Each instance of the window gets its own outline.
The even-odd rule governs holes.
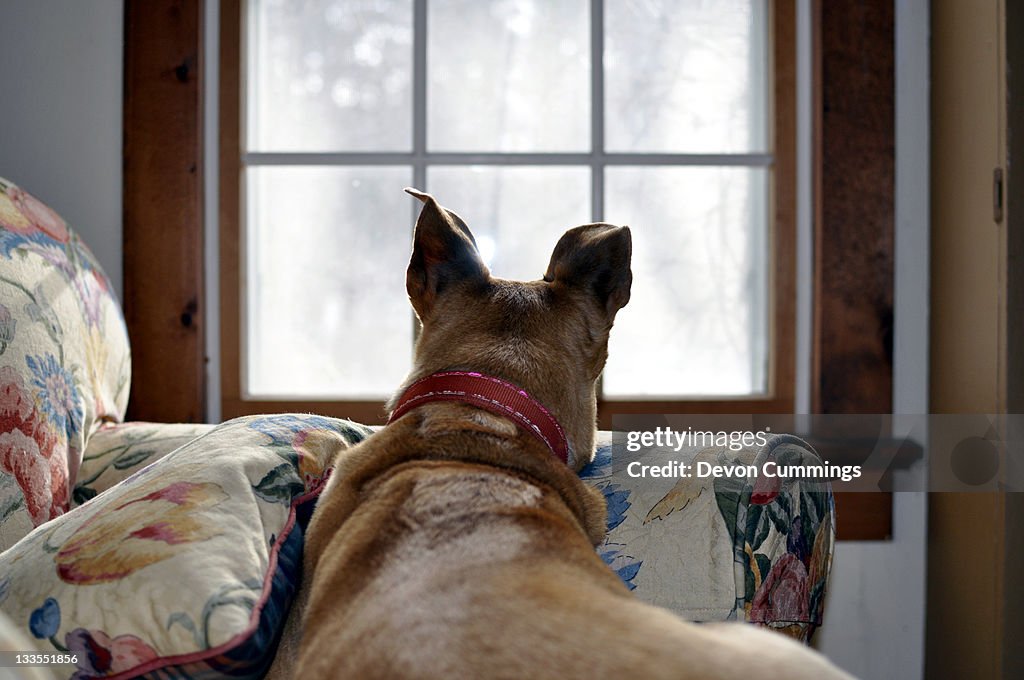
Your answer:
[[[634,235],[634,295],[617,320],[602,386],[603,411],[788,411],[792,408],[793,54],[792,1],[742,0],[305,0],[225,0],[222,45],[222,190],[223,410],[224,417],[270,409],[307,409],[369,420],[379,420],[382,403],[410,368],[415,323],[403,287],[417,203],[400,192],[406,184],[425,189],[466,218],[495,276],[538,279],[557,239],[566,228],[595,220],[631,225]]]

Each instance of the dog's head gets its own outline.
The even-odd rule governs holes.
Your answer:
[[[629,228],[600,223],[580,226],[566,232],[556,244],[543,279],[524,283],[492,277],[480,256],[472,233],[460,217],[439,205],[431,195],[407,189],[424,204],[416,225],[413,250],[407,273],[407,292],[422,325],[412,371],[403,389],[416,380],[441,370],[470,370],[497,376],[523,387],[553,413],[566,432],[575,468],[582,467],[593,455],[596,414],[596,382],[607,359],[607,342],[616,312],[628,302],[632,277],[630,269],[631,239]]]

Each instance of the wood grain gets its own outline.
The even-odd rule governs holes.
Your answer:
[[[202,186],[200,0],[128,0],[125,4],[124,119],[124,308],[133,354],[129,419],[168,422],[198,422],[204,417],[205,375]]]
[[[830,0],[820,4],[821,35],[820,166],[819,218],[816,225],[817,267],[816,271],[817,337],[815,411],[821,413],[889,413],[892,407],[892,367],[895,121],[894,115],[893,8],[892,1]]]
[[[814,412],[826,414],[892,412],[893,263],[895,199],[894,21],[893,3],[882,0],[820,0],[814,4],[815,44],[815,175],[815,299],[812,401]],[[836,494],[836,512],[839,540],[885,539],[892,536],[892,506],[890,494]]]
[[[242,50],[241,33],[242,17],[240,0],[221,0],[220,34],[219,109],[219,214],[220,296],[221,390],[221,415],[226,419],[249,413],[269,412],[277,409],[265,408],[247,408],[241,397],[241,338],[240,334],[241,312],[241,221],[242,217],[241,178],[241,86]],[[299,410],[287,407],[288,411]]]
[[[850,541],[892,540],[892,493],[887,492],[873,493],[847,492],[835,492],[834,499],[836,510],[837,540]]]

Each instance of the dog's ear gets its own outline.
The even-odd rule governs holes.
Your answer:
[[[544,280],[586,290],[595,297],[607,314],[609,322],[614,318],[615,313],[629,302],[632,277],[630,268],[631,254],[631,235],[628,227],[621,227],[600,223],[577,227],[566,232],[555,246]]]
[[[421,201],[423,206],[415,227],[413,250],[406,276],[406,287],[411,302],[420,319],[425,320],[440,294],[452,284],[466,282],[483,282],[487,280],[489,273],[477,250],[475,239],[464,221],[455,213],[444,208],[430,195],[407,187],[405,191]]]

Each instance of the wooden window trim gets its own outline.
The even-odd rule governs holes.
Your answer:
[[[812,11],[814,66],[814,158],[813,162],[815,218],[814,332],[812,346],[812,411],[824,414],[883,414],[892,412],[892,367],[895,212],[895,83],[894,48],[895,22],[893,2],[884,0],[813,0]],[[845,540],[879,540],[892,538],[892,493],[836,493],[837,538]]]
[[[768,273],[771,304],[769,390],[765,396],[750,397],[665,400],[602,400],[599,404],[599,426],[610,429],[612,413],[791,413],[794,404],[795,302],[795,0],[777,0],[772,3],[771,36],[774,79],[772,91],[774,163],[771,174],[772,216],[770,262],[779,263]],[[224,419],[254,413],[282,411],[309,411],[371,423],[381,423],[385,420],[384,401],[288,400],[244,399],[242,392],[242,342],[241,309],[243,289],[241,251],[242,206],[241,183],[242,40],[242,0],[221,0],[220,162],[221,334],[221,411]]]
[[[204,419],[206,398],[202,200],[202,114],[201,3],[197,0],[128,0],[125,4],[123,139],[123,268],[124,312],[132,350],[132,380],[128,419],[161,422],[200,422]]]

